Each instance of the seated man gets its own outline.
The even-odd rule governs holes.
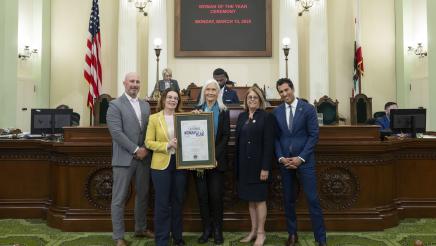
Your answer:
[[[379,125],[381,126],[380,131],[390,131],[390,110],[393,109],[398,109],[398,107],[397,103],[393,102],[387,102],[384,107],[385,109],[386,115],[382,117],[377,118],[375,122],[375,124]]]

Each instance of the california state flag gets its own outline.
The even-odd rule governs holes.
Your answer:
[[[355,24],[355,43],[354,48],[355,46],[354,59],[354,70],[353,79],[354,85],[352,95],[360,94],[361,92],[361,78],[364,74],[364,67],[362,49],[360,39],[360,0],[356,0],[355,5],[356,3],[355,14],[354,22]]]

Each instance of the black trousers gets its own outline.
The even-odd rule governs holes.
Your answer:
[[[204,230],[209,227],[213,226],[215,229],[222,230],[223,218],[223,202],[224,180],[224,173],[215,169],[210,170],[205,170],[203,175],[198,175],[196,171],[193,172],[196,188],[203,227],[203,231]]]

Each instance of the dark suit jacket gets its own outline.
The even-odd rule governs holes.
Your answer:
[[[377,118],[375,122],[376,124],[381,126],[380,130],[389,130],[390,128],[390,121],[388,117],[386,116],[381,117]]]
[[[250,161],[249,168],[245,173],[241,173],[241,175],[246,175],[251,183],[260,183],[260,174],[261,170],[271,170],[271,163],[273,160],[275,136],[275,120],[273,115],[263,110],[257,110],[253,116],[253,122],[248,130],[250,135],[243,144],[247,146],[247,156]],[[248,112],[243,112],[239,115],[236,127],[235,140],[236,153],[235,157],[235,165],[236,177],[239,177],[239,154],[240,156],[239,145],[241,140],[240,136],[242,128],[247,121],[249,116]]]
[[[218,120],[218,125],[217,134],[215,140],[215,157],[217,161],[217,170],[222,171],[226,171],[227,167],[227,151],[226,151],[229,138],[230,134],[230,115],[228,110],[225,110],[220,112]],[[197,106],[197,109],[201,109],[201,106]]]
[[[222,97],[223,103],[228,104],[239,104],[240,102],[238,97],[236,91],[227,89],[228,88],[224,88],[223,95]]]
[[[155,86],[155,90],[157,89],[161,92],[162,92],[166,89],[165,86],[165,81],[163,80],[159,80],[157,84]],[[177,80],[170,80],[170,88],[172,88],[178,91],[180,91],[180,90]]]
[[[317,119],[317,115],[315,107],[299,99],[298,102],[293,120],[292,132],[289,131],[287,124],[285,103],[278,106],[273,112],[277,122],[278,131],[275,143],[275,149],[277,160],[281,157],[294,157],[299,156],[305,160],[305,163],[300,168],[315,166],[315,156],[314,152],[319,136],[319,128]]]

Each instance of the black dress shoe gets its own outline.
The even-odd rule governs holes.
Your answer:
[[[215,228],[214,233],[214,244],[219,245],[220,245],[224,243],[224,240],[222,230],[219,226],[218,228]]]
[[[320,243],[317,245],[322,246],[327,246],[327,244],[325,243]]]
[[[208,242],[209,238],[213,237],[212,236],[212,229],[209,227],[205,228],[205,229],[201,235],[197,240],[198,243],[200,244],[204,244]]]
[[[298,235],[296,234],[291,234],[293,235],[289,235],[288,239],[285,244],[285,246],[295,246],[298,241]]]
[[[174,242],[176,243],[173,245],[178,246],[186,246],[186,244],[184,240],[179,240]]]

